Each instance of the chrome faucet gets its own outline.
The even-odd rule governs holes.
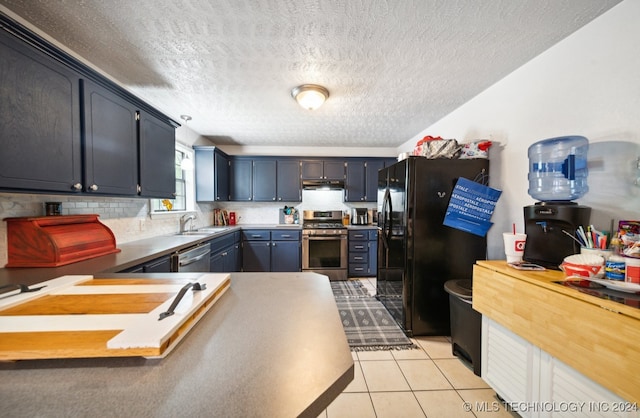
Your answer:
[[[191,222],[189,230],[193,230],[193,225],[196,218],[196,216],[192,214],[191,215],[187,214],[184,214],[180,219],[180,233],[186,232],[186,227],[187,223]]]

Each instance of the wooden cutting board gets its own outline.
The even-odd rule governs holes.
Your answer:
[[[94,278],[90,276],[65,276],[30,287],[47,286],[37,292],[23,293],[0,299],[0,360],[140,356],[153,358],[166,356],[230,286],[230,276],[225,274],[204,273],[195,280],[164,278],[111,278]],[[160,314],[167,311],[182,288],[194,282],[206,285],[206,289],[195,291],[189,288],[171,316],[159,320]]]

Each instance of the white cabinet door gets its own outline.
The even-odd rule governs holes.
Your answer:
[[[572,417],[577,416],[600,417],[638,417],[637,404],[626,401],[605,388],[589,379],[574,369],[545,352],[541,350],[540,389],[540,398],[544,401],[543,405],[549,405],[541,411],[540,417]]]
[[[482,378],[496,391],[499,396],[509,403],[530,403],[538,397],[538,372],[540,365],[539,350],[533,345],[497,323],[483,316],[482,323]],[[530,417],[537,416],[529,411],[523,411],[518,413],[524,417]]]
[[[574,417],[578,416],[593,417],[612,417],[639,418],[637,403],[628,402],[532,344],[483,315],[482,322],[482,377],[510,407],[522,417],[531,418]]]

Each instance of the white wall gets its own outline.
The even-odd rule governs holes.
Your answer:
[[[523,207],[536,202],[528,194],[528,166],[527,149],[533,143],[546,138],[568,135],[582,135],[589,139],[589,191],[578,203],[592,207],[591,221],[595,226],[608,231],[612,219],[640,219],[640,169],[637,162],[640,157],[640,24],[640,0],[626,0],[529,62],[399,147],[398,152],[412,150],[416,141],[427,135],[455,138],[460,142],[469,142],[475,139],[488,138],[500,144],[490,149],[491,171],[490,186],[504,190],[491,220],[495,223],[489,233],[489,258],[504,258],[501,233],[509,230],[515,221],[520,231],[524,228]]]
[[[219,148],[230,155],[246,155],[279,156],[293,156],[352,157],[397,157],[396,148],[354,147],[325,147],[321,146],[307,147],[260,146],[242,146],[220,145]]]

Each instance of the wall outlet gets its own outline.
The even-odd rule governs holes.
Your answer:
[[[146,219],[140,219],[139,222],[139,232],[140,230],[142,232],[146,230]]]

